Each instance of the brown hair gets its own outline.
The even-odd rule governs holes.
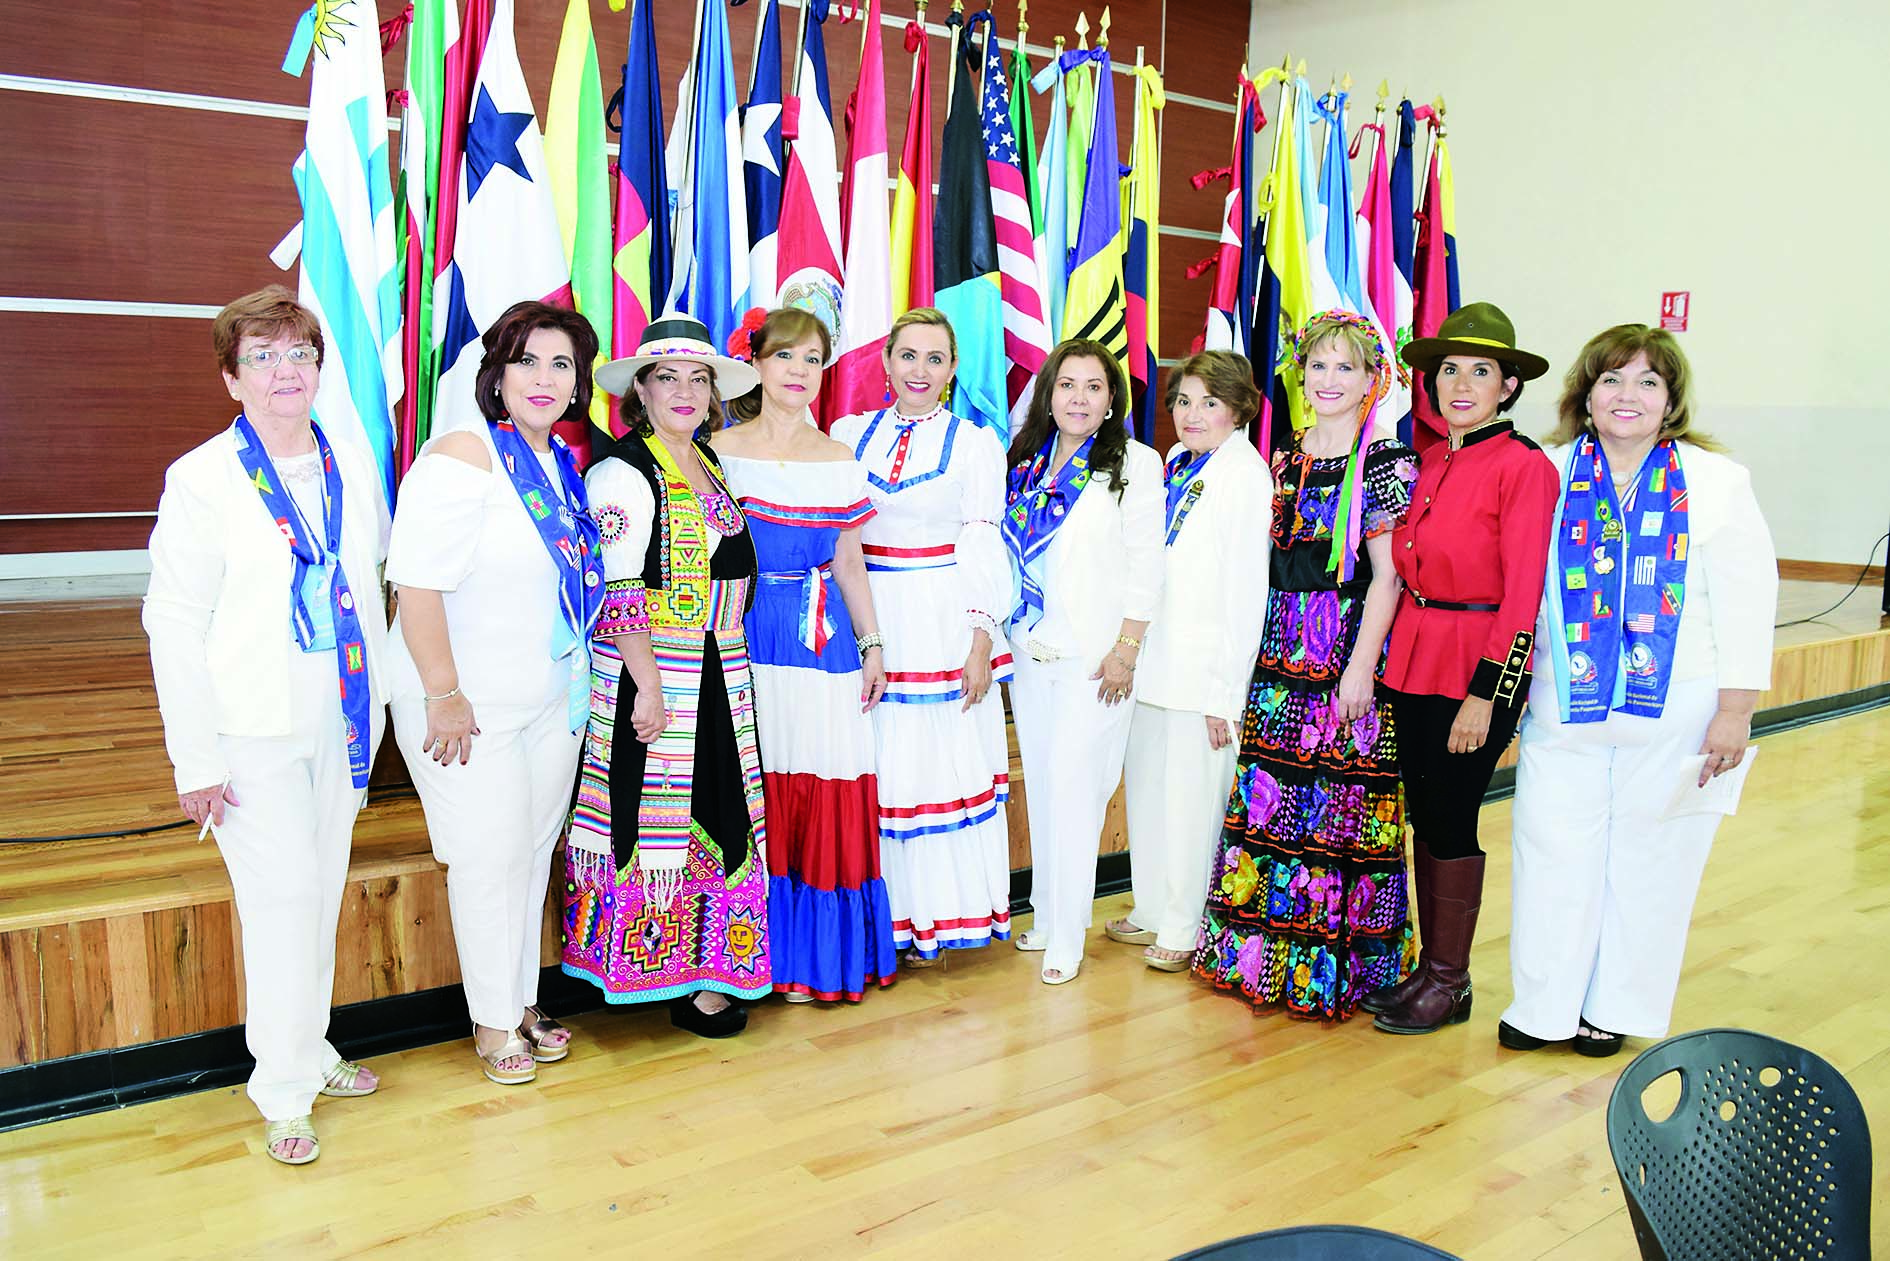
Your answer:
[[[1190,376],[1200,380],[1209,395],[1219,399],[1233,411],[1237,418],[1236,427],[1244,425],[1258,413],[1262,396],[1254,381],[1252,364],[1246,357],[1226,350],[1196,352],[1170,370],[1165,397],[1165,406],[1172,414],[1182,382]]]
[[[591,367],[598,351],[598,338],[588,319],[576,312],[537,301],[522,301],[507,309],[482,336],[484,352],[474,385],[477,406],[489,421],[505,420],[506,412],[499,390],[505,367],[523,359],[530,334],[543,328],[564,332],[571,341],[577,370],[575,399],[559,419],[566,421],[582,420],[588,413],[593,388]]]
[[[1558,426],[1546,441],[1553,446],[1571,443],[1593,429],[1588,410],[1588,395],[1602,374],[1621,368],[1642,353],[1652,369],[1668,388],[1668,411],[1659,428],[1659,439],[1683,439],[1707,450],[1721,450],[1723,445],[1708,435],[1692,431],[1691,369],[1677,340],[1670,332],[1642,324],[1631,323],[1614,326],[1590,339],[1566,374],[1558,409]]]
[[[707,369],[710,379],[710,403],[703,419],[693,435],[698,443],[706,442],[712,434],[724,427],[725,405],[717,383],[713,364],[689,355],[677,355],[659,359],[641,368],[634,376],[632,386],[621,396],[620,415],[629,432],[621,441],[640,438],[653,432],[653,426],[633,385],[643,382],[653,371],[665,366],[689,368],[700,367]]]
[[[285,333],[298,337],[316,349],[318,368],[325,357],[325,345],[317,318],[283,285],[273,284],[231,301],[216,316],[212,325],[213,345],[221,370],[232,377],[238,373],[237,355],[242,338],[253,337],[269,340]]]
[[[1092,358],[1101,363],[1109,391],[1109,414],[1098,429],[1088,462],[1092,472],[1107,472],[1118,500],[1127,486],[1122,467],[1129,437],[1126,422],[1131,396],[1120,366],[1109,348],[1094,340],[1072,338],[1053,349],[1038,375],[1025,420],[1013,439],[1006,459],[1013,466],[1032,460],[1057,429],[1051,410],[1051,397],[1063,365],[1073,358]]]
[[[936,307],[916,307],[905,312],[894,320],[887,338],[885,354],[890,355],[904,330],[915,326],[937,327],[945,330],[951,357],[956,361],[957,353],[955,334],[947,316]]]
[[[795,307],[785,307],[769,312],[759,328],[747,337],[751,363],[810,341],[817,343],[824,363],[832,358],[831,336],[823,322],[811,312]],[[758,386],[738,398],[727,401],[727,411],[739,421],[753,420],[761,413],[762,389]]]

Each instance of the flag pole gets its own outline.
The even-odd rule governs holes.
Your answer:
[[[957,61],[963,22],[948,23],[949,40],[946,112],[949,120],[951,110],[955,86]],[[963,0],[952,0],[952,16],[962,18],[963,12]]]

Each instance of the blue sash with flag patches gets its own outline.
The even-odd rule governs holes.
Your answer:
[[[1026,629],[1034,627],[1044,616],[1045,606],[1041,580],[1041,559],[1090,480],[1089,456],[1096,439],[1091,433],[1058,471],[1047,476],[1058,435],[1053,433],[1036,456],[1013,467],[1007,478],[1007,509],[1002,532],[1020,574],[1021,596],[1010,620],[1014,623],[1028,619]]]
[[[1658,442],[1644,459],[1633,491],[1624,502],[1616,496],[1605,452],[1591,433],[1574,443],[1564,475],[1547,589],[1557,594],[1551,606],[1554,670],[1563,722],[1599,722],[1615,711],[1643,717],[1659,717],[1669,687],[1685,592],[1689,520],[1686,482],[1675,442]]]
[[[239,414],[234,425],[237,453],[247,475],[291,548],[293,564],[290,592],[291,624],[300,647],[306,652],[315,646],[319,631],[315,616],[307,602],[311,569],[332,564],[333,578],[328,590],[351,780],[355,788],[366,788],[370,771],[371,697],[364,639],[356,606],[341,559],[344,488],[333,451],[320,426],[310,422],[321,461],[324,516],[322,536],[318,539],[295,505],[247,416]]]
[[[561,618],[555,625],[550,654],[554,660],[572,657],[568,707],[569,730],[580,731],[588,719],[590,702],[589,638],[604,603],[605,590],[599,528],[589,512],[584,483],[568,446],[554,433],[550,439],[563,493],[562,500],[552,488],[533,450],[510,421],[488,421],[491,437],[506,472],[537,531],[558,574]]]

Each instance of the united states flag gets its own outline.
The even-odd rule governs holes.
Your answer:
[[[1650,613],[1643,613],[1629,617],[1626,621],[1626,627],[1630,632],[1638,634],[1650,634],[1655,630],[1656,622],[1655,616]]]
[[[981,112],[1000,272],[1005,352],[1010,365],[1007,376],[1008,403],[1015,406],[1046,359],[1052,342],[1045,320],[1045,302],[1035,258],[1032,215],[1016,139],[1010,120],[1010,92],[1001,56],[992,39],[988,55]]]

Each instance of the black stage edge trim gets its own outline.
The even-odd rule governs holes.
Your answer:
[[[0,1131],[215,1088],[235,1086],[246,1080],[251,1064],[239,1026],[123,1048],[116,1048],[0,1070]],[[470,1029],[462,987],[456,985],[411,994],[390,996],[334,1009],[329,1038],[348,1059],[377,1056],[468,1037]],[[1890,705],[1890,684],[1885,684],[1760,712],[1754,719],[1753,737],[1757,738]],[[600,990],[551,966],[540,973],[540,1005],[556,1016],[579,1014],[604,1006]],[[1096,897],[1125,893],[1130,887],[1130,856],[1125,852],[1099,856]],[[1010,896],[1014,916],[1029,912],[1030,868],[1011,872]],[[1484,801],[1500,801],[1514,795],[1515,769],[1503,767],[1494,776]]]

